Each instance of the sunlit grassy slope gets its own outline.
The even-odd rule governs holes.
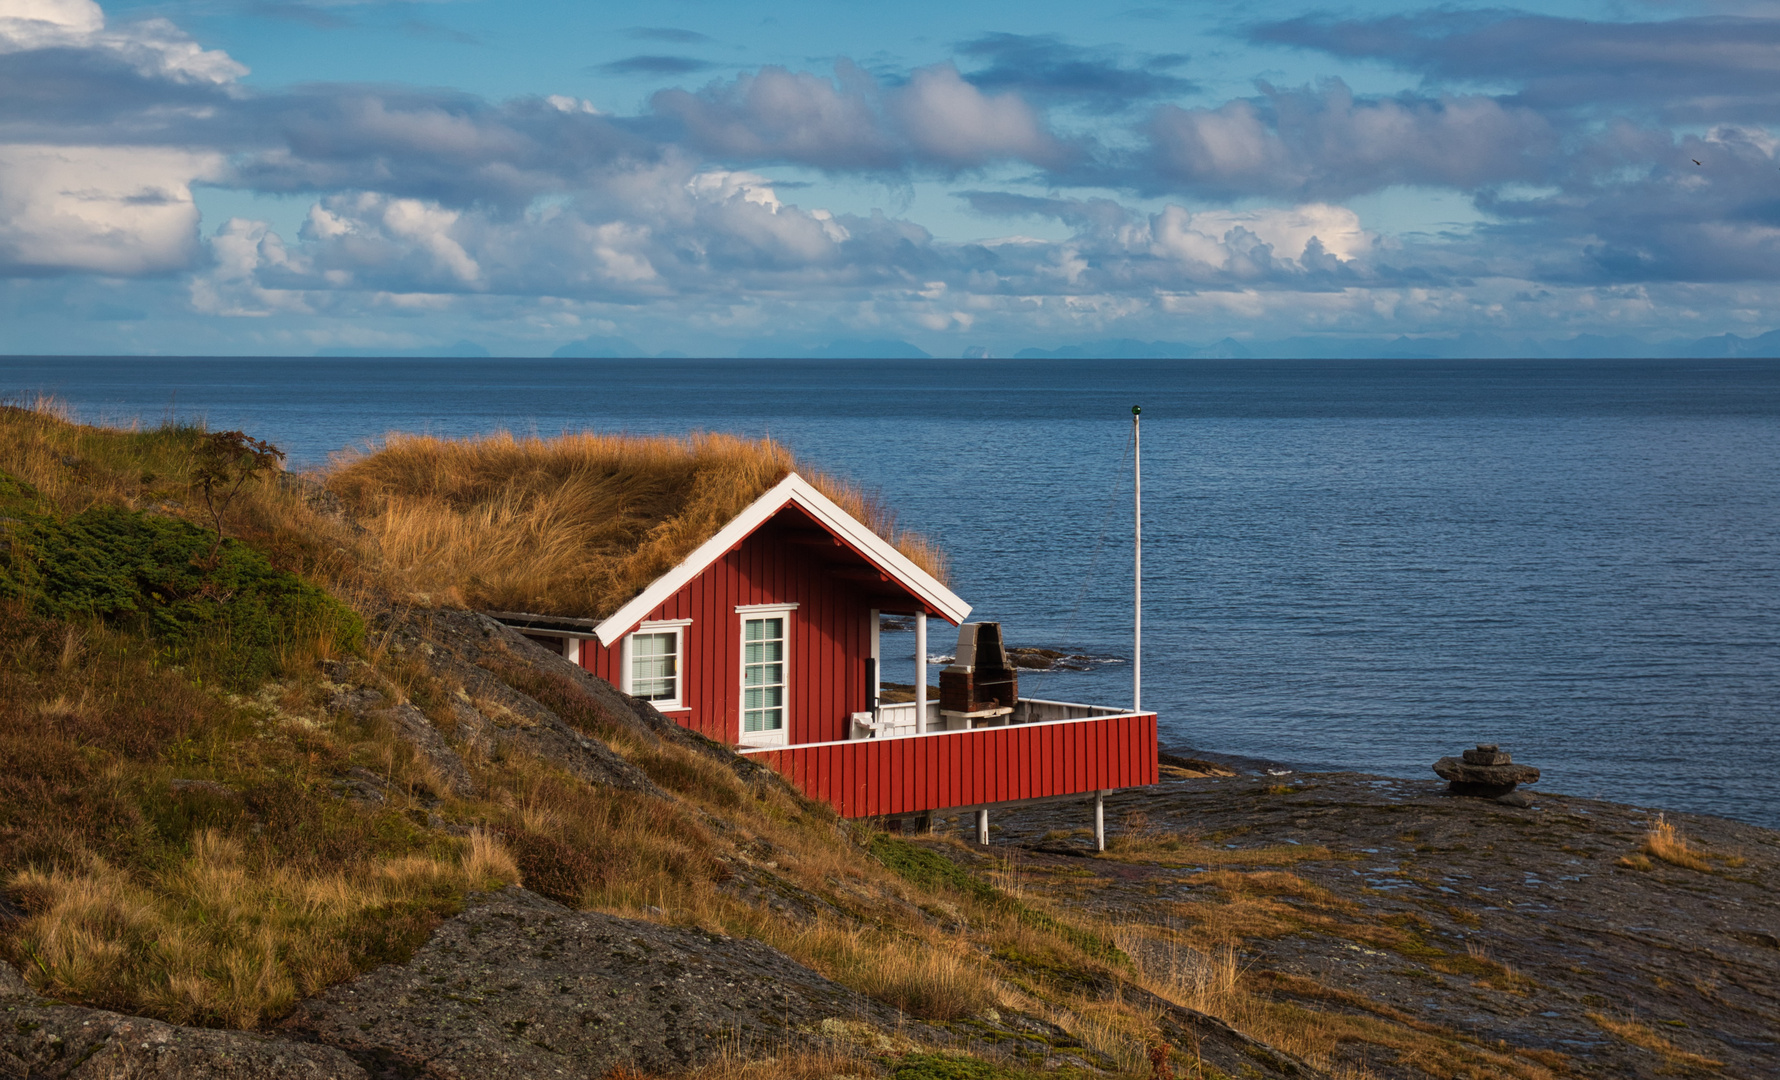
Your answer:
[[[549,444],[497,439],[459,445],[404,439],[335,473],[334,488],[372,511],[368,530],[318,509],[317,489],[275,480],[250,485],[224,524],[231,538],[213,560],[188,483],[196,428],[121,430],[81,426],[42,408],[0,408],[0,885],[25,917],[0,923],[0,949],[43,994],[188,1023],[240,1027],[265,1025],[320,988],[408,953],[473,890],[520,882],[568,904],[762,939],[839,981],[933,1022],[963,1022],[997,1008],[1075,1016],[1129,964],[1105,935],[1000,892],[930,853],[853,826],[713,747],[662,738],[608,713],[569,675],[541,670],[510,649],[481,668],[641,768],[667,795],[585,783],[548,758],[479,745],[456,728],[454,705],[473,700],[459,674],[395,646],[416,579],[388,565],[417,555],[385,550],[406,535],[382,516],[419,505],[441,522],[459,515],[485,529],[524,506],[563,506],[556,475],[606,500],[620,525],[583,515],[583,536],[641,537],[654,554],[580,585],[610,599],[664,563],[791,464],[777,447],[712,437],[651,443],[642,457],[595,439]],[[475,794],[460,794],[378,714],[340,708],[340,696],[369,690],[422,710],[466,762]],[[1111,1000],[1094,1004],[1102,1029],[1138,1062],[1153,1021]],[[477,592],[477,583],[435,570],[423,585],[444,595],[521,605],[531,593]],[[383,802],[343,797],[367,773],[383,789]],[[429,486],[423,462],[445,462],[446,478]],[[600,481],[590,462],[627,479]],[[859,511],[887,531],[887,514]]]

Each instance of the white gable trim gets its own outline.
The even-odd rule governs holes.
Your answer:
[[[972,607],[794,472],[757,499],[684,560],[594,629],[603,646],[608,647],[635,627],[650,612],[681,589],[789,504],[794,504],[859,551],[877,567],[952,622],[962,623]]]

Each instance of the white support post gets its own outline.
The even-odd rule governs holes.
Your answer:
[[[927,616],[925,612],[918,612],[915,617],[916,651],[915,676],[916,730],[919,735],[926,732],[928,694],[927,673]]]
[[[1133,671],[1133,711],[1141,711],[1142,586],[1142,544],[1140,406],[1133,406],[1134,512],[1134,644]]]
[[[621,639],[620,648],[619,689],[626,694],[631,694],[633,689],[632,670],[632,635],[627,634]]]
[[[580,665],[582,642],[580,638],[568,635],[565,639],[564,657],[571,663]]]
[[[981,809],[976,812],[977,843],[986,847],[989,843],[989,810]]]
[[[1097,851],[1105,852],[1104,791],[1096,791],[1094,802],[1094,831]]]
[[[882,677],[881,666],[881,613],[879,609],[870,609],[869,652],[873,674],[872,684],[869,688],[869,704],[875,714],[880,702]]]

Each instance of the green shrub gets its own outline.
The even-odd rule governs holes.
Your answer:
[[[166,649],[170,660],[191,665],[233,688],[249,689],[279,671],[281,654],[292,649],[351,650],[361,645],[365,628],[358,616],[320,589],[293,574],[275,569],[261,552],[233,539],[215,547],[215,537],[185,521],[100,505],[63,519],[41,511],[30,487],[0,473],[0,598],[22,600],[43,617],[62,619],[93,618],[149,633]]]
[[[973,1059],[931,1054],[917,1054],[908,1057],[898,1064],[893,1074],[893,1080],[997,1080],[1004,1074],[991,1064]]]

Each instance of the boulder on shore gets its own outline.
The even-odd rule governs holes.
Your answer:
[[[383,967],[304,1002],[283,1027],[298,1038],[326,1043],[394,1075],[432,1080],[479,1080],[486,1077],[601,1078],[617,1066],[675,1074],[725,1051],[758,1054],[825,1042],[823,1021],[843,1021],[913,1035],[926,1030],[889,1007],[830,981],[762,943],[597,913],[577,912],[515,886],[486,897],[446,923],[408,963]]]
[[[1540,770],[1534,766],[1514,764],[1510,755],[1494,744],[1480,744],[1473,750],[1466,750],[1461,757],[1443,757],[1433,765],[1433,772],[1449,782],[1450,793],[1457,795],[1500,799],[1510,795],[1518,785],[1536,783],[1540,776]],[[1524,796],[1515,801],[1511,805],[1525,805]]]
[[[6,963],[0,963],[0,1077],[39,1080],[110,1080],[122,1077],[170,1080],[368,1080],[364,1070],[341,1050],[247,1032],[194,1028],[97,1009],[61,1004],[41,997]]]

